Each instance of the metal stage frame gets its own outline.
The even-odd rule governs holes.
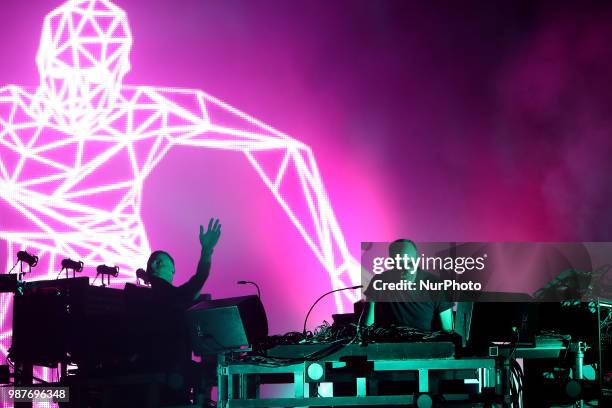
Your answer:
[[[441,372],[454,375],[456,379],[469,379],[472,384],[477,383],[478,391],[481,397],[486,390],[491,397],[502,401],[503,388],[499,376],[501,359],[492,357],[484,358],[459,358],[415,359],[386,359],[371,361],[371,370],[354,377],[356,393],[350,396],[334,396],[333,391],[331,396],[320,396],[317,389],[320,383],[309,378],[309,367],[313,364],[339,364],[331,361],[303,362],[277,367],[267,366],[252,362],[234,361],[228,362],[222,354],[219,359],[218,374],[218,408],[270,407],[337,406],[374,405],[382,406],[393,405],[414,405],[419,398],[426,398],[432,387],[433,372]],[[377,395],[377,381],[372,378],[382,373],[400,375],[412,374],[417,382],[418,392],[413,394]],[[285,398],[260,398],[260,385],[273,383],[292,383],[294,388],[293,397]],[[458,394],[457,397],[470,397],[466,394]],[[333,378],[324,382],[332,382],[332,390],[334,385]]]

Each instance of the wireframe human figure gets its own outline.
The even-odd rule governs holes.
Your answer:
[[[134,271],[144,265],[151,250],[141,216],[143,182],[172,146],[229,150],[245,155],[328,273],[333,288],[356,284],[359,279],[359,266],[349,252],[327,197],[312,151],[309,147],[199,90],[124,85],[123,80],[130,69],[129,54],[133,40],[125,12],[108,0],[70,0],[49,13],[44,21],[39,50],[36,59],[40,80],[38,87],[32,90],[11,84],[0,88],[0,193],[3,200],[18,216],[18,226],[0,226],[0,238],[6,246],[7,270],[11,267],[16,250],[27,249],[41,258],[34,279],[55,277],[60,260],[68,257],[92,266],[103,263],[121,267],[117,285],[134,279]],[[268,169],[258,155],[263,151],[280,153],[278,166]],[[335,300],[338,308],[359,298],[358,292],[342,291]],[[294,203],[306,203],[308,213],[296,213]],[[8,301],[3,303],[0,319],[6,319]]]

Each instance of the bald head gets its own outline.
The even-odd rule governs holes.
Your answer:
[[[169,283],[172,284],[175,271],[175,267],[173,258],[165,251],[158,250],[151,254],[147,263],[147,268],[146,273],[151,277],[157,277],[164,280]]]
[[[396,259],[404,259],[408,266],[406,266],[408,271],[413,271],[414,260],[418,257],[417,248],[413,241],[406,239],[399,239],[392,242],[389,246],[389,257]]]
[[[399,254],[401,258],[405,255],[411,258],[417,258],[417,250],[416,246],[413,241],[406,239],[399,239],[392,242],[389,246],[389,257],[394,257]]]

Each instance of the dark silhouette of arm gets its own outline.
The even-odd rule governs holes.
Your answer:
[[[189,279],[189,281],[177,288],[182,299],[197,300],[201,290],[210,273],[211,263],[211,257],[214,249],[219,239],[221,232],[221,225],[218,220],[210,218],[206,233],[202,224],[201,224],[199,238],[201,246],[201,253],[197,268],[196,274]]]
[[[209,277],[211,266],[211,256],[221,234],[221,227],[219,220],[210,219],[208,229],[205,234],[203,225],[200,226],[200,234],[199,238],[201,245],[201,253],[195,274],[185,283],[176,287],[164,279],[153,277],[151,281],[151,285],[159,299],[160,303],[174,305],[174,307],[182,308],[190,306],[194,300],[198,300],[199,296],[204,284]]]
[[[197,300],[204,284],[208,278],[210,273],[212,249],[202,247],[201,254],[196,273],[185,283],[177,287],[177,291],[182,299]]]

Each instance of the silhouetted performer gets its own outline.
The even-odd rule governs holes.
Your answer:
[[[397,283],[402,280],[416,282],[428,280],[437,282],[441,280],[436,276],[419,268],[414,274],[407,270],[392,269],[383,272],[373,278],[364,293],[369,302],[367,306],[366,324],[391,324],[410,327],[422,330],[432,330],[432,325],[434,318],[438,318],[442,331],[453,331],[453,324],[452,303],[445,300],[440,295],[436,296],[423,291],[378,291],[374,289],[374,282],[378,281],[386,283]],[[398,255],[402,257],[407,254],[408,259],[416,259],[418,255],[416,247],[412,241],[405,239],[399,239],[389,244],[389,256],[394,258]]]
[[[218,219],[214,220],[211,217],[205,234],[204,228],[201,224],[199,238],[201,246],[201,253],[196,272],[186,283],[177,287],[172,284],[175,273],[175,267],[173,258],[167,252],[158,250],[152,253],[148,259],[146,272],[149,278],[154,295],[160,305],[164,305],[171,308],[184,309],[199,299],[200,292],[209,275],[211,266],[211,256],[221,234],[221,226]]]
[[[184,311],[199,299],[202,288],[209,275],[211,267],[211,256],[221,234],[221,226],[218,219],[210,219],[207,231],[201,225],[199,237],[201,248],[201,253],[196,272],[185,284],[176,287],[172,284],[175,273],[174,259],[166,251],[156,251],[151,254],[147,263],[146,273],[151,284],[151,295],[144,306],[146,310],[146,317],[145,329],[141,331],[140,338],[144,337],[140,350],[145,367],[149,370],[176,373],[177,382],[174,386],[163,389],[161,398],[164,404],[186,404],[188,397],[188,388],[202,384],[201,377],[205,378],[205,393],[208,394],[214,382],[215,364],[207,364],[203,367],[198,367],[192,360],[192,350],[188,328],[184,318]]]

